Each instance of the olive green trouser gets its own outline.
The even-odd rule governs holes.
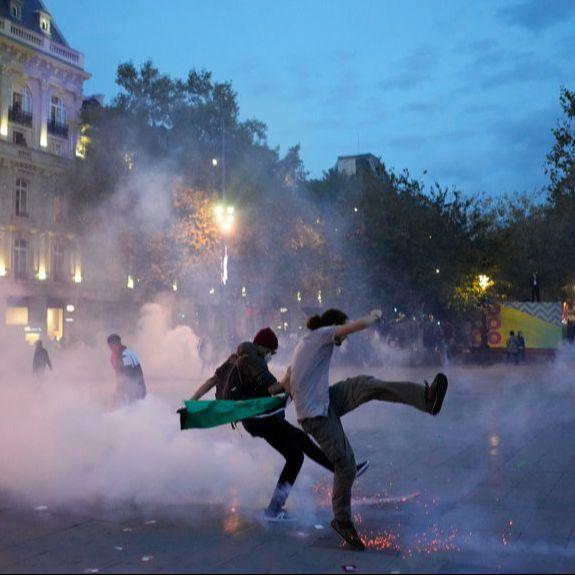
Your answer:
[[[315,439],[335,468],[332,503],[335,518],[339,521],[351,521],[351,491],[356,475],[356,463],[353,450],[344,431],[340,418],[367,402],[374,400],[410,405],[424,412],[429,412],[426,405],[425,385],[406,382],[384,382],[370,376],[358,376],[336,384],[330,388],[330,403],[327,417],[318,417],[305,419],[300,422],[304,430]]]

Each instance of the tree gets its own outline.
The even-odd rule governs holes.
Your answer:
[[[239,223],[239,234],[230,239],[238,269],[234,278],[249,283],[268,280],[268,273],[279,279],[286,269],[278,263],[278,252],[272,249],[274,242],[289,249],[291,235],[298,218],[294,197],[306,176],[298,146],[291,147],[284,156],[266,144],[266,125],[255,119],[240,120],[237,96],[230,83],[214,82],[209,72],[192,70],[183,81],[163,74],[148,61],[138,68],[130,63],[120,65],[117,73],[118,95],[109,106],[89,105],[84,108],[83,129],[90,142],[84,162],[79,163],[70,176],[75,193],[73,199],[80,229],[88,236],[93,233],[93,225],[107,225],[104,217],[96,219],[93,214],[114,215],[114,227],[127,230],[119,236],[119,244],[110,257],[122,256],[122,267],[139,280],[138,287],[148,295],[170,287],[176,277],[196,281],[203,274],[213,283],[219,273],[222,239],[213,216],[214,203],[225,194],[226,202],[235,206],[242,219]],[[165,174],[165,181],[152,192],[159,206],[169,205],[167,220],[151,227],[146,225],[150,197],[144,198],[140,191],[142,184],[158,174]],[[288,281],[278,279],[278,298],[292,289]]]
[[[561,93],[560,100],[565,117],[561,123],[553,131],[555,142],[552,150],[547,158],[548,163],[547,170],[551,180],[550,193],[550,200],[557,205],[563,205],[565,200],[575,201],[575,93],[564,88]]]
[[[205,192],[177,185],[173,193],[173,201],[175,216],[169,236],[174,240],[178,250],[181,275],[188,275],[197,272],[198,267],[208,265],[216,259],[220,243],[220,233],[214,215],[215,202],[211,196]]]

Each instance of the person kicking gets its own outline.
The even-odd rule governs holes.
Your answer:
[[[347,337],[370,327],[382,319],[382,311],[374,310],[366,317],[349,324],[347,315],[341,310],[327,310],[323,315],[310,318],[307,325],[309,333],[301,339],[294,351],[287,385],[294,402],[298,420],[304,430],[315,439],[334,467],[335,471],[332,501],[334,517],[332,527],[352,548],[362,551],[366,548],[358,535],[352,520],[351,492],[357,471],[354,453],[342,426],[341,417],[370,401],[375,400],[405,404],[436,417],[441,410],[448,387],[447,376],[438,374],[432,384],[401,383],[385,382],[364,374],[329,387],[329,372],[334,346],[340,345]]]
[[[279,348],[278,337],[269,327],[260,331],[252,342],[241,343],[236,352],[217,369],[215,374],[201,386],[191,399],[198,401],[215,387],[217,399],[251,399],[284,393],[284,389],[269,370],[268,364]],[[269,505],[264,513],[265,520],[270,522],[294,521],[293,517],[288,514],[284,507],[303,465],[305,455],[330,472],[334,473],[334,466],[330,460],[306,433],[287,422],[285,418],[285,408],[278,411],[242,421],[242,425],[251,436],[262,438],[285,458],[286,462],[279,479]],[[354,470],[354,476],[363,474],[369,466],[369,462],[364,462]],[[230,391],[230,387],[234,387],[234,392]]]

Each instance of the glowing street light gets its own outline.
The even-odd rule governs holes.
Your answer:
[[[214,210],[215,214],[216,221],[219,226],[222,233],[227,234],[231,233],[233,231],[235,220],[235,208],[232,206],[217,205]]]
[[[221,231],[224,236],[230,235],[234,231],[235,217],[235,208],[229,205],[219,204],[214,208],[215,218],[218,225]],[[221,261],[221,281],[224,286],[227,285],[229,278],[229,270],[228,272],[229,260],[228,247],[226,243],[224,246],[224,252]]]
[[[212,161],[213,168],[214,167],[218,167],[218,165],[219,163],[217,158],[213,158]]]
[[[494,283],[492,279],[488,276],[483,274],[478,276],[478,281],[480,289],[484,292],[494,285]]]

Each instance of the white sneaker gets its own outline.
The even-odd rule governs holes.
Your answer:
[[[297,519],[291,515],[284,509],[283,509],[276,514],[271,513],[267,509],[264,513],[264,520],[269,523],[292,523],[297,521]]]

